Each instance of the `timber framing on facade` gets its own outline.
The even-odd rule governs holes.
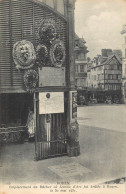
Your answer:
[[[112,54],[111,52],[110,56],[103,56],[99,55],[98,57],[95,57],[93,62],[89,67],[87,74],[88,74],[88,90],[91,96],[96,98],[98,102],[105,102],[107,98],[111,98],[112,102],[115,102],[116,99],[122,100],[122,94],[121,90],[122,84],[121,78],[122,80],[122,59],[116,54]]]

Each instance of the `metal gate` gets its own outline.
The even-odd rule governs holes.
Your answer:
[[[39,115],[39,121],[40,119],[39,126],[39,138],[38,136],[39,141],[36,142],[36,151],[37,159],[42,159],[46,158],[59,156],[68,154],[67,153],[67,128],[65,116],[65,113],[58,113],[60,114],[55,114]]]

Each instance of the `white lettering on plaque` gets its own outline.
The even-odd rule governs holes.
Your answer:
[[[63,113],[64,111],[64,93],[62,92],[42,92],[44,93],[39,93],[39,114],[46,114],[59,113]]]

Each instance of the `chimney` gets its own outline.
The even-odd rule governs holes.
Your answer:
[[[101,53],[103,57],[107,57],[111,55],[112,55],[112,49],[102,49]]]

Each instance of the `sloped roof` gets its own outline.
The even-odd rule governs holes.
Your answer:
[[[80,39],[84,42],[82,43],[86,43],[87,42],[83,39],[85,38],[79,38],[79,37],[75,32],[75,40],[79,40]]]
[[[94,58],[98,60],[99,58],[100,64],[99,65],[93,66],[92,65],[93,63],[89,65],[90,70],[91,68],[95,68],[99,66],[102,66],[107,64],[111,61],[114,56],[121,65],[122,63],[122,62],[120,58],[117,54],[113,54],[108,57],[104,57],[99,55],[100,56],[94,57]]]
[[[79,38],[77,34],[75,32],[75,41],[78,41],[79,45],[79,47],[87,47],[85,46],[86,40],[85,42],[84,38]]]
[[[107,61],[108,57],[106,57],[100,56],[99,59],[99,61],[101,64]]]
[[[79,50],[77,51],[82,50],[86,53],[90,52],[87,50],[87,46],[85,45],[86,41],[85,42],[84,38],[79,38],[77,34],[75,32],[75,42],[77,42],[77,47],[75,44],[75,51]]]
[[[109,56],[105,62],[101,64],[103,65],[108,64],[114,56],[118,61],[121,65],[122,63],[122,62],[120,58],[117,54],[112,54],[114,55]]]

